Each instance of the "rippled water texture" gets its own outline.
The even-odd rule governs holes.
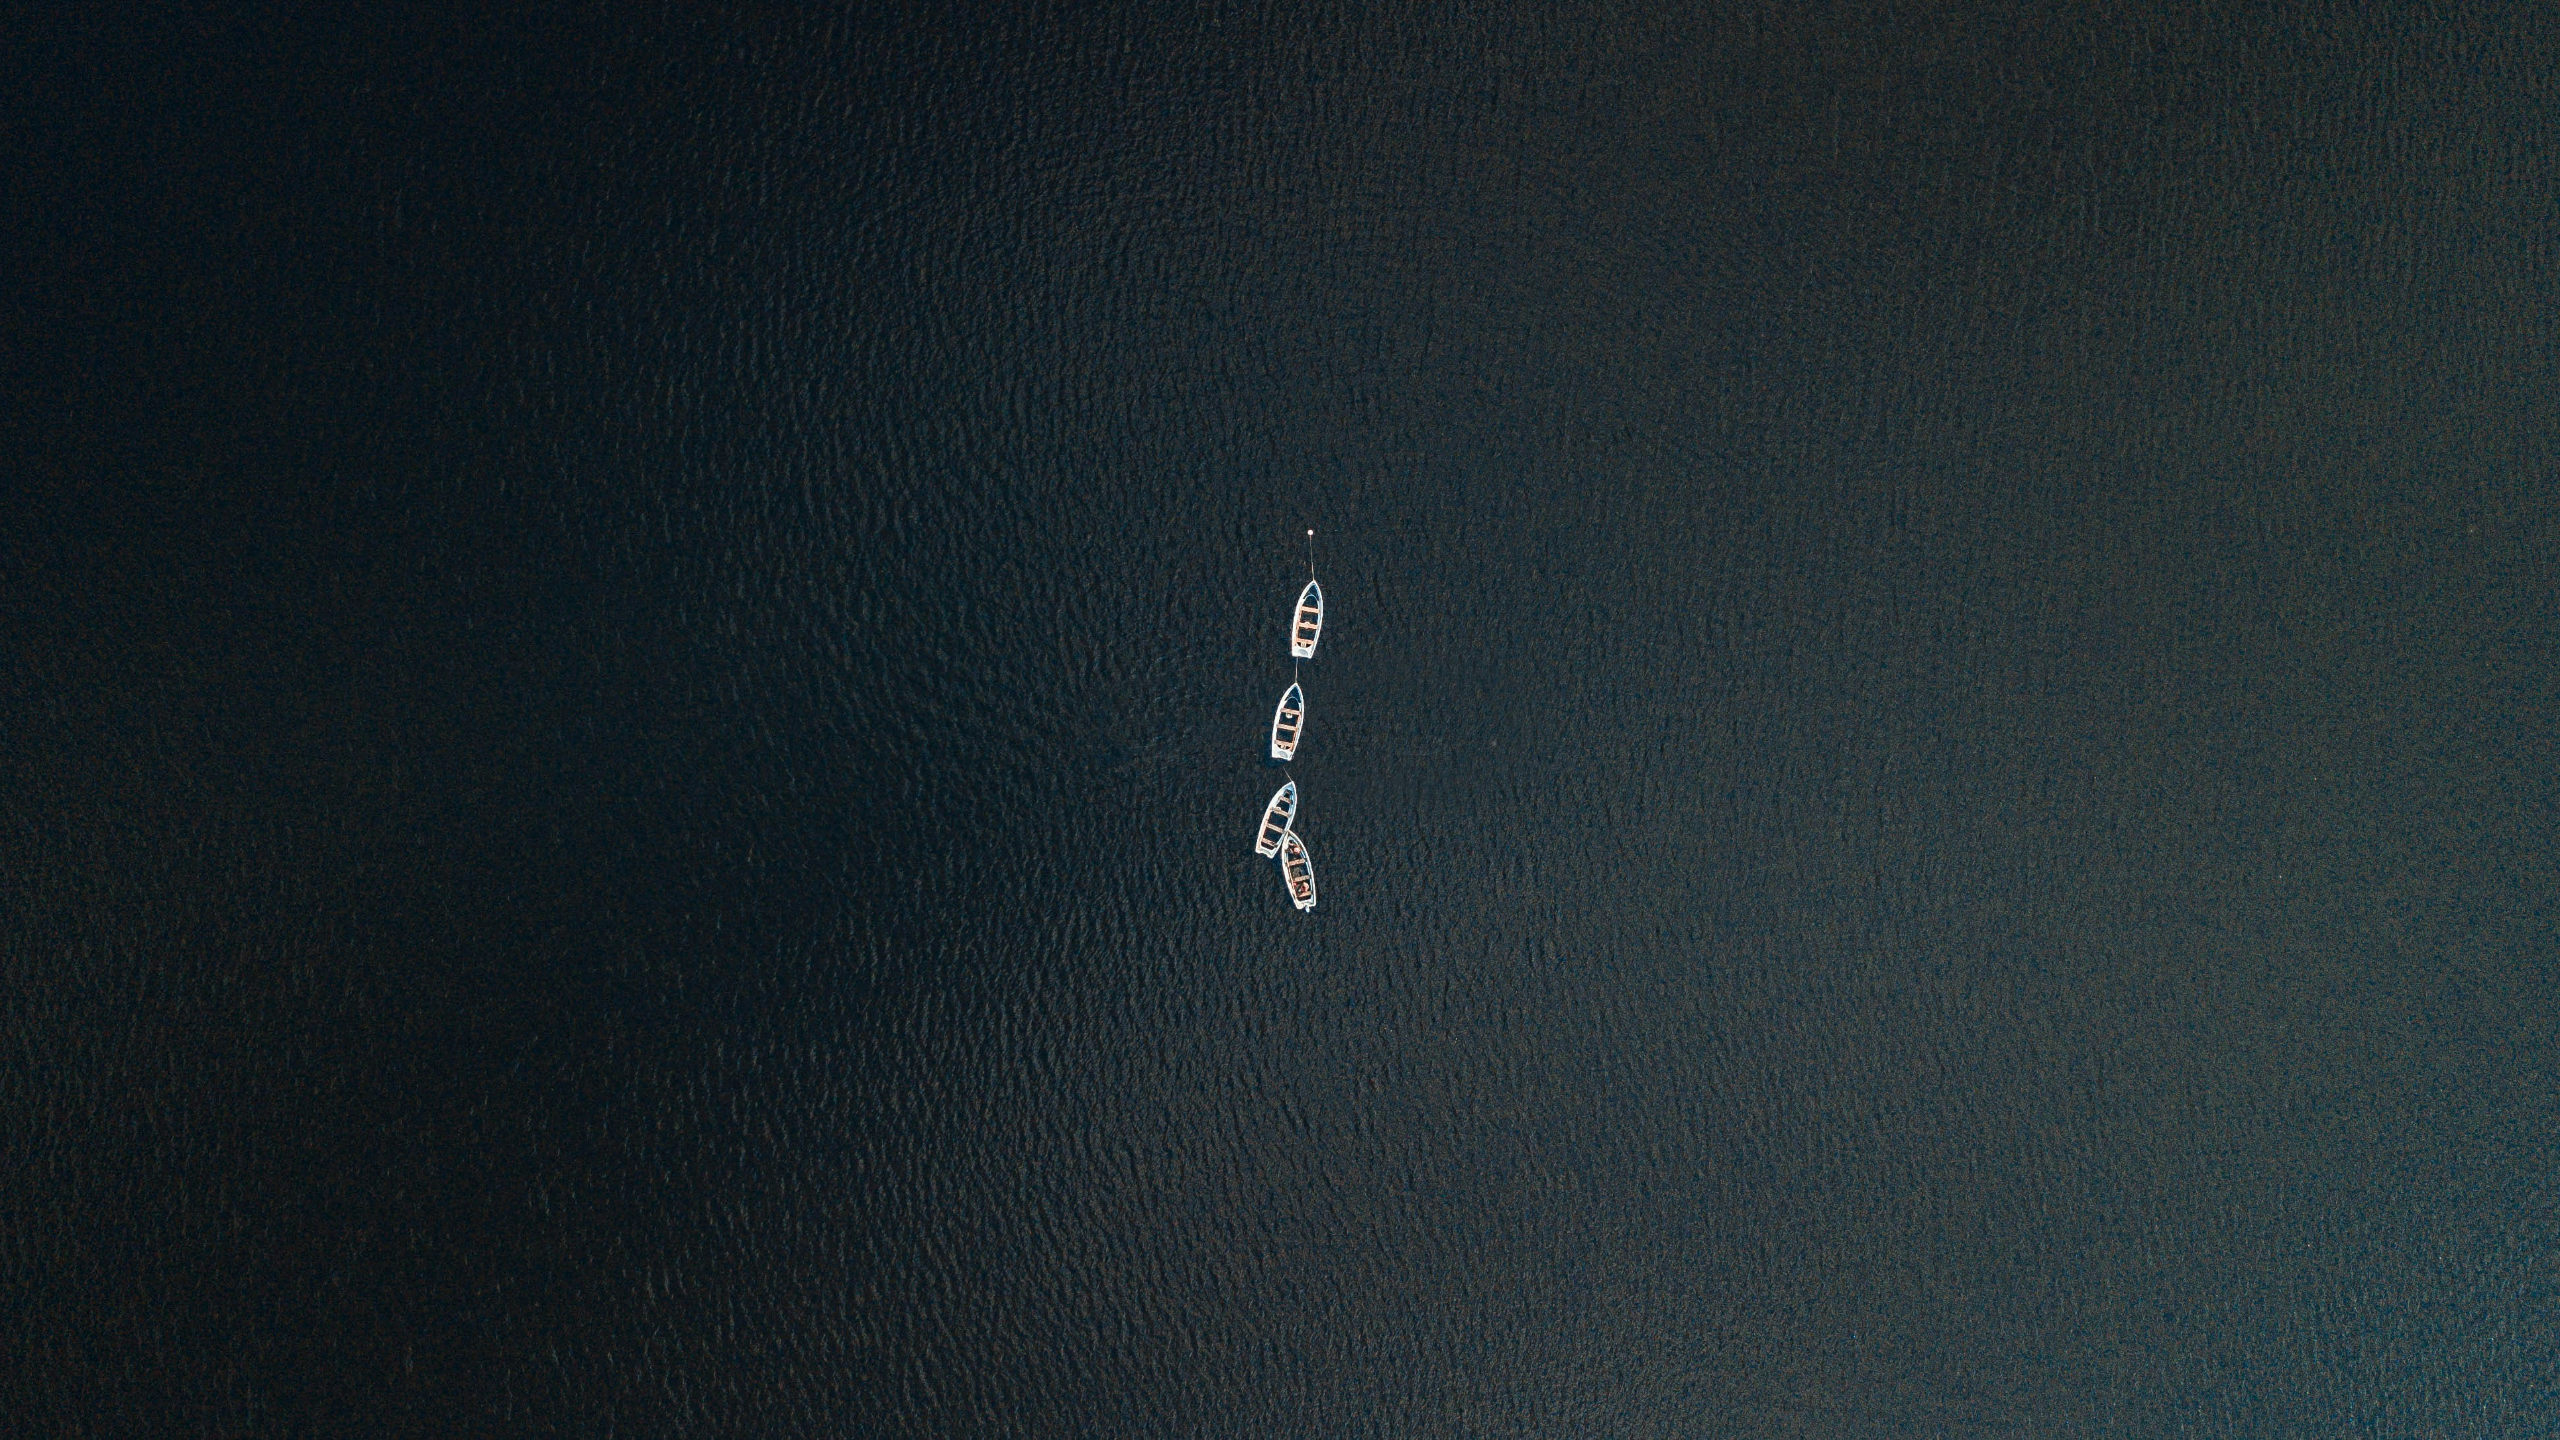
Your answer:
[[[2341,15],[2307,28],[2177,11],[1213,6],[460,21],[58,22],[14,59],[11,490],[0,577],[0,1401],[35,1433],[66,1435],[2538,1435],[2554,1424],[2554,1098],[2554,89],[2536,12]],[[1323,903],[1301,916],[1253,844],[1308,526],[1331,606],[1294,773]]]

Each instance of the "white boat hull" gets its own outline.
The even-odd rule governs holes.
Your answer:
[[[1293,779],[1276,791],[1266,808],[1256,846],[1257,854],[1267,858],[1277,855],[1293,821],[1298,798]]]
[[[1300,595],[1293,621],[1291,653],[1294,658],[1302,660],[1314,658],[1322,630],[1324,607],[1323,595],[1319,584],[1311,578]]]
[[[1301,912],[1313,910],[1316,904],[1316,891],[1309,858],[1305,845],[1293,830],[1284,834],[1280,851],[1281,867],[1294,904]]]
[[[1294,682],[1284,694],[1275,710],[1271,735],[1271,755],[1274,760],[1286,762],[1292,759],[1303,727],[1304,699],[1301,686]]]

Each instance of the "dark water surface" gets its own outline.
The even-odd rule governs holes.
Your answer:
[[[2401,11],[2286,23],[2128,10],[1204,7],[496,19],[68,20],[25,38],[12,67],[8,522],[0,564],[0,1405],[47,1435],[2543,1435],[2560,1425],[2555,775],[2555,76],[2540,11]],[[1306,526],[1333,604],[1296,774],[1324,903],[1301,917],[1250,848]]]

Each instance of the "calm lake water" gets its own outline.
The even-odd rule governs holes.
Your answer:
[[[2560,1422],[2555,773],[2555,89],[2532,11],[2270,23],[2155,12],[1209,5],[506,20],[62,21],[14,58],[10,522],[0,543],[1,1397],[32,1433],[66,1435],[2544,1435]],[[1294,774],[1323,903],[1301,916],[1252,844],[1308,527],[1331,605]]]

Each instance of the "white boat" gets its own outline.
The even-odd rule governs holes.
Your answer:
[[[1295,907],[1301,911],[1313,910],[1316,903],[1316,893],[1306,847],[1294,831],[1285,831],[1281,838],[1280,861]]]
[[[1323,623],[1324,601],[1320,585],[1311,577],[1298,600],[1293,627],[1291,652],[1294,658],[1303,660],[1314,658]]]
[[[1278,789],[1270,800],[1263,818],[1256,847],[1257,854],[1267,858],[1277,854],[1293,820],[1298,798],[1293,779]]]
[[[1303,723],[1303,693],[1300,685],[1294,681],[1281,698],[1275,711],[1271,735],[1271,755],[1273,759],[1285,762],[1293,758]]]

